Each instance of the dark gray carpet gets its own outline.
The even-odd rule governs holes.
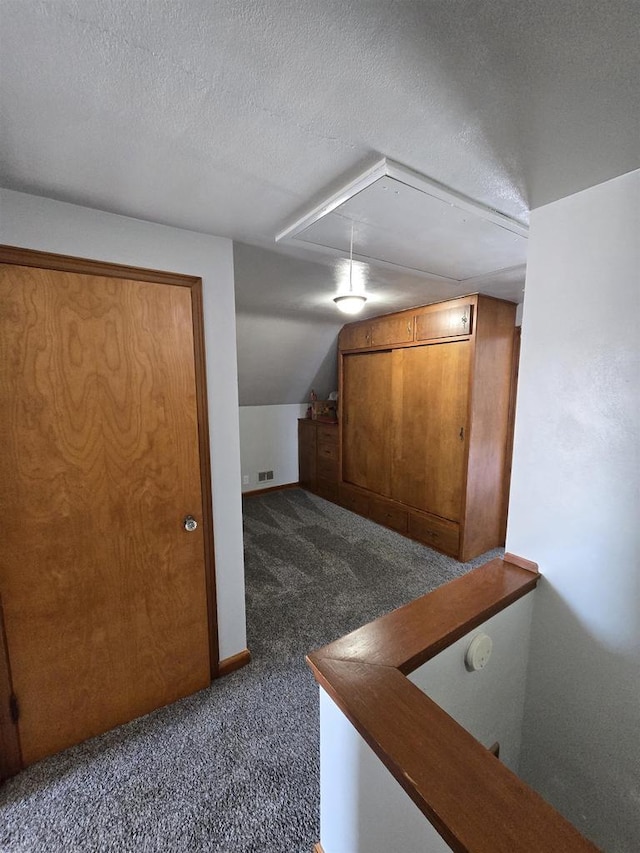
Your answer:
[[[0,788],[0,850],[69,853],[79,851],[217,851],[221,853],[309,853],[318,836],[318,690],[303,660],[306,653],[447,581],[501,552],[492,552],[465,566],[303,491],[291,490],[246,499],[244,511],[249,645],[253,663],[202,692],[32,766]]]

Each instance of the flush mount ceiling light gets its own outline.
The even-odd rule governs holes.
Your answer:
[[[362,294],[345,294],[334,297],[334,301],[339,309],[344,313],[349,314],[357,314],[362,308],[366,301],[366,297]]]
[[[351,225],[350,245],[348,290],[334,297],[334,301],[339,309],[344,313],[353,315],[359,312],[363,307],[366,302],[366,297],[362,290],[355,290],[353,282],[353,221]]]

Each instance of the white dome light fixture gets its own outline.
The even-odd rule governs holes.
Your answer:
[[[334,297],[334,301],[339,309],[341,311],[346,314],[358,314],[363,307],[366,301],[366,296],[363,294],[355,294],[347,293]]]
[[[353,283],[353,220],[351,226],[350,250],[349,263],[349,287],[348,291],[337,295],[334,300],[339,310],[346,314],[354,315],[360,312],[367,300],[366,296],[363,292],[354,290]]]

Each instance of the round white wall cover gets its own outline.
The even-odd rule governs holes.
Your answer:
[[[465,666],[471,671],[477,671],[485,667],[489,660],[491,655],[493,645],[492,640],[488,635],[482,633],[475,636],[472,640],[465,654]]]

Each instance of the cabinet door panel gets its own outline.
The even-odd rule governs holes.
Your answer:
[[[399,316],[391,316],[372,321],[371,330],[371,342],[372,346],[389,345],[410,342],[414,340],[413,316],[409,315],[401,315]]]
[[[343,480],[386,496],[390,494],[391,445],[391,379],[392,353],[386,351],[343,356]]]
[[[393,441],[392,498],[441,517],[456,521],[460,520],[463,492],[470,354],[469,341],[410,348],[394,351],[393,376],[394,416],[392,427]]]
[[[339,346],[341,350],[348,350],[369,347],[371,343],[370,325],[369,322],[345,326],[341,331],[339,337]]]
[[[472,334],[473,305],[469,304],[456,304],[456,305],[426,311],[416,317],[416,341],[427,340]]]

